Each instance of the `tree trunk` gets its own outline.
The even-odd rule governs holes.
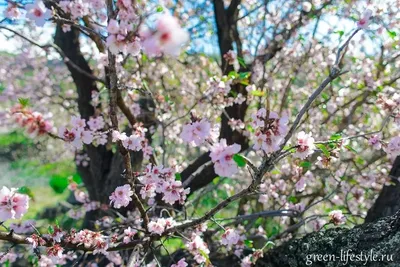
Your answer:
[[[369,210],[365,219],[366,222],[371,222],[383,217],[392,215],[396,213],[400,208],[400,183],[398,179],[400,176],[400,156],[398,156],[394,162],[391,170],[389,174],[392,184],[390,185],[385,185],[379,195],[373,206]]]

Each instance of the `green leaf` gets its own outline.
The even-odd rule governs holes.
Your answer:
[[[264,92],[259,90],[255,90],[251,92],[252,95],[261,97],[264,96]]]
[[[231,71],[230,73],[229,71],[228,77],[232,78],[230,79],[235,79],[239,77],[239,74],[235,71]]]
[[[51,187],[52,187],[55,192],[60,194],[64,192],[64,191],[68,186],[68,179],[59,175],[53,175],[49,183]]]
[[[392,31],[388,30],[387,32],[390,38],[395,39],[395,38],[397,35],[398,34],[394,31]]]
[[[344,34],[344,31],[342,30],[337,31],[333,32],[339,34],[340,39]]]
[[[160,13],[161,12],[163,12],[163,7],[161,6],[157,6],[156,11]]]
[[[175,180],[177,181],[181,181],[181,174],[179,173],[175,173]]]
[[[301,162],[299,166],[305,168],[309,169],[311,167],[311,163],[307,161],[303,161],[305,162]]]
[[[247,247],[252,248],[253,248],[253,241],[251,240],[244,240],[244,243]]]
[[[336,141],[341,139],[342,137],[342,133],[335,133],[337,134],[333,134],[330,138],[331,141]]]
[[[48,227],[48,232],[49,234],[53,234],[54,233],[54,229],[50,224]]]
[[[321,144],[316,144],[316,145],[320,150],[321,148],[321,150],[326,157],[330,157],[330,153],[326,147],[325,145]]]
[[[18,98],[19,103],[23,106],[21,107],[25,107],[29,106],[29,104],[30,100],[27,98]]]
[[[354,148],[349,145],[348,145],[343,146],[350,151],[351,151],[357,154],[358,153]]]
[[[246,68],[247,67],[243,58],[239,57],[237,58],[240,65],[244,68]]]
[[[246,166],[246,161],[244,157],[239,154],[235,154],[233,157],[233,159],[237,164],[239,167],[243,167]]]
[[[18,188],[17,192],[23,194],[27,195],[32,199],[34,199],[34,195],[32,191],[29,187],[25,186],[21,186],[23,187]]]
[[[240,73],[239,74],[239,79],[243,80],[244,79],[248,79],[250,77],[251,73],[249,72],[242,72]]]
[[[298,199],[294,196],[289,196],[288,199],[289,202],[294,204],[298,203]]]

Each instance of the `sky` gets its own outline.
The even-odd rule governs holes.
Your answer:
[[[54,26],[49,22],[42,28],[28,27],[17,22],[13,25],[6,25],[26,36],[31,36],[35,41],[41,44],[46,44],[52,42],[52,36],[54,33]],[[338,20],[338,18],[334,16],[326,16],[321,20],[317,35],[324,36],[328,33],[328,29],[336,26],[348,33],[352,31],[355,27],[354,21]],[[0,51],[6,51],[12,53],[18,51],[23,44],[20,39],[10,38],[13,34],[4,30],[0,30]],[[206,37],[203,39],[193,40],[194,47],[201,47],[202,51],[208,53],[215,53],[216,43],[210,44]],[[372,42],[364,42],[364,48],[367,53],[373,53],[374,46]],[[339,36],[336,34],[332,34],[331,45],[334,47],[339,45]],[[0,0],[0,19],[4,18],[3,13],[6,5],[4,0]],[[360,34],[353,40],[358,41],[360,37]],[[313,25],[310,25],[310,32],[312,29]],[[86,49],[90,49],[90,47],[86,47]]]

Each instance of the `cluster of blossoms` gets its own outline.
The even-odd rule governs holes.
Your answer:
[[[242,235],[241,236],[239,232],[233,229],[229,228],[227,228],[221,237],[221,243],[226,246],[229,250],[232,246],[236,246],[236,250],[235,254],[239,254],[240,255],[242,251],[244,246],[244,242],[243,241],[245,238],[246,237]]]
[[[17,254],[10,251],[6,252],[0,252],[0,264],[4,264],[4,266],[9,265],[16,261],[19,257],[23,256],[18,254]]]
[[[116,208],[127,207],[132,200],[131,196],[133,195],[133,192],[130,185],[126,184],[127,185],[120,186],[116,188],[109,198],[110,200],[110,205],[113,205],[115,209]]]
[[[215,173],[221,176],[226,177],[231,177],[239,171],[237,164],[233,159],[234,155],[240,152],[241,146],[237,144],[227,145],[226,139],[221,139],[219,143],[214,143],[210,150],[210,155],[211,159],[214,164]]]
[[[77,154],[75,157],[75,161],[76,165],[80,165],[84,167],[85,167],[89,166],[90,158],[88,155],[89,154],[83,153],[85,154]]]
[[[27,220],[25,221],[24,221],[16,223],[11,223],[9,227],[12,230],[16,233],[19,234],[28,234],[33,232],[35,227],[36,221],[32,220]]]
[[[205,263],[207,259],[206,260],[205,255],[208,255],[210,252],[206,243],[200,236],[195,233],[193,233],[190,240],[186,245],[186,246],[189,251],[194,257],[194,258],[198,264],[200,264]]]
[[[343,214],[341,210],[334,210],[330,212],[329,213],[330,221],[336,225],[344,224],[346,220],[346,218]]]
[[[226,97],[227,97],[231,90],[231,86],[233,81],[226,76],[224,76],[221,78],[215,76],[210,78],[207,82],[207,86],[208,88],[205,93],[211,100],[213,104],[217,104],[222,106],[223,107],[227,105],[227,101]]]
[[[78,232],[73,232],[73,230],[67,238],[66,237],[66,242],[74,244],[82,245],[86,248],[94,248],[93,254],[101,253],[102,254],[106,255],[108,254],[107,250],[109,246],[108,241],[105,236],[98,232],[94,232],[86,229]]]
[[[153,151],[152,147],[148,145],[148,142],[145,136],[147,129],[144,128],[138,125],[135,125],[134,128],[135,129],[131,135],[127,137],[126,133],[121,133],[117,131],[114,130],[112,133],[112,142],[121,141],[122,145],[128,150],[134,151],[138,151],[142,150],[145,159],[149,159],[153,152]]]
[[[184,125],[181,133],[180,137],[185,143],[189,143],[193,146],[199,146],[208,140],[211,140],[212,131],[210,122],[206,119],[200,119],[192,115],[191,118],[192,122]]]
[[[229,65],[233,65],[235,70],[238,71],[240,67],[239,62],[237,58],[237,56],[235,52],[231,50],[230,50],[225,54],[223,56],[225,60],[226,60]]]
[[[5,221],[11,219],[19,219],[27,212],[29,205],[29,197],[26,195],[18,193],[16,188],[12,188],[10,189],[4,186],[0,191],[0,221]]]
[[[389,142],[384,149],[384,150],[388,155],[390,159],[394,161],[395,158],[399,155],[400,155],[400,136],[396,136],[392,138],[391,138]]]
[[[375,134],[377,135],[372,135],[368,140],[368,144],[374,148],[374,149],[379,150],[382,148],[381,138],[382,138],[380,134]]]
[[[154,29],[144,28],[140,29],[140,36],[143,41],[142,44],[143,48],[148,55],[152,56],[156,56],[162,53],[166,55],[176,56],[179,55],[180,50],[181,46],[189,40],[189,36],[188,32],[181,28],[177,19],[168,13],[163,13],[165,14],[161,14],[157,21]]]
[[[383,95],[379,95],[377,100],[376,103],[382,107],[382,109],[387,111],[391,113],[393,113],[396,109],[400,107],[400,94],[396,93],[390,98],[389,98]]]
[[[176,223],[173,218],[159,218],[155,221],[153,221],[149,222],[148,227],[149,232],[160,235],[164,233],[164,231],[175,226],[176,224]]]
[[[137,37],[130,37],[129,30],[132,26],[123,22],[119,23],[117,20],[111,19],[107,27],[108,35],[106,42],[108,47],[112,53],[117,54],[121,52],[135,56],[139,55],[141,48],[140,39]]]
[[[172,264],[171,267],[187,267],[188,265],[185,260],[186,259],[180,259],[176,264]]]
[[[33,138],[37,136],[44,135],[50,132],[52,128],[52,124],[49,121],[45,120],[42,114],[38,112],[33,112],[29,110],[18,104],[10,110],[11,114],[12,114],[13,118],[17,124],[26,129],[26,131],[29,135],[29,136]]]
[[[150,163],[146,168],[144,174],[138,177],[139,180],[143,186],[140,191],[141,197],[144,199],[148,199],[148,205],[154,204],[155,200],[156,193],[162,194],[162,200],[167,203],[172,204],[178,202],[182,205],[186,199],[187,194],[190,192],[190,188],[184,189],[181,181],[175,180],[175,171],[171,168],[165,168],[162,166],[152,166]]]
[[[82,149],[83,144],[89,144],[93,143],[95,145],[103,145],[107,143],[107,133],[99,131],[104,128],[105,124],[104,119],[100,116],[90,118],[87,122],[86,120],[76,116],[72,116],[70,124],[72,128],[60,127],[59,130],[59,137],[63,139],[66,142],[70,144],[77,149]]]
[[[314,142],[314,138],[312,137],[312,133],[307,134],[303,131],[302,131],[298,133],[297,138],[296,150],[293,156],[302,159],[304,159],[311,155],[314,151],[315,147]]]
[[[267,154],[277,151],[288,131],[288,118],[285,114],[280,118],[277,113],[273,112],[268,112],[268,119],[266,109],[262,108],[252,115],[252,120],[251,124],[255,131],[253,138],[254,145],[253,148],[257,151],[263,151]]]

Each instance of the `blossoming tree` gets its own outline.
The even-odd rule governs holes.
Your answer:
[[[71,205],[64,215],[82,222],[74,228],[57,223],[40,225],[23,217],[29,208],[29,197],[24,190],[4,187],[0,191],[0,220],[4,229],[0,237],[5,243],[0,262],[9,264],[20,260],[38,266],[76,265],[121,266],[254,266],[294,266],[289,259],[279,261],[281,255],[292,255],[296,262],[305,263],[306,259],[280,243],[290,240],[293,248],[319,234],[329,237],[335,231],[368,239],[368,226],[347,232],[335,226],[362,224],[367,212],[370,221],[385,215],[393,215],[385,224],[398,225],[398,204],[388,203],[400,192],[398,186],[400,145],[399,40],[397,35],[399,3],[395,0],[373,5],[364,1],[315,0],[311,1],[203,1],[65,0],[10,1],[6,0],[0,30],[15,43],[22,44],[12,57],[6,55],[1,65],[2,125],[6,130],[21,129],[41,147],[41,153],[74,159],[82,184],[70,179]],[[44,43],[40,38],[54,30],[54,41]],[[382,233],[389,240],[395,233],[385,229]],[[316,232],[297,241],[291,239],[310,232]],[[382,188],[384,193],[373,206],[376,197]]]

